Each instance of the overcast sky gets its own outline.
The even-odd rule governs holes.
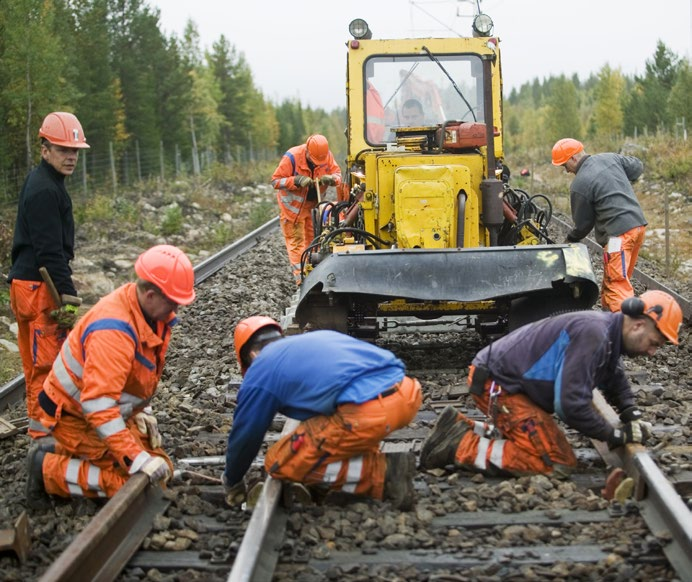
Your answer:
[[[160,8],[161,27],[165,34],[181,36],[187,20],[193,20],[200,32],[202,48],[209,48],[223,34],[236,50],[243,53],[252,71],[256,85],[268,99],[278,103],[287,98],[298,98],[303,104],[328,110],[345,106],[346,41],[350,39],[347,24],[356,17],[368,22],[375,38],[470,36],[472,15],[477,2],[468,0],[263,0],[236,3],[228,0],[146,0],[151,6]],[[690,0],[582,0],[571,2],[559,0],[481,0],[481,10],[492,17],[495,25],[494,36],[499,36],[506,96],[510,90],[534,79],[563,74],[571,77],[576,72],[583,81],[606,64],[628,75],[644,74],[646,61],[653,57],[658,39],[680,57],[690,58]]]

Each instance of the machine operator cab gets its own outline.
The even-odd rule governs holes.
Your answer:
[[[349,55],[349,104],[352,153],[366,147],[381,147],[397,143],[397,138],[416,143],[450,121],[460,124],[476,124],[486,122],[486,92],[492,85],[492,76],[497,79],[495,90],[496,102],[494,133],[499,134],[501,88],[500,84],[498,39],[418,39],[407,41],[371,41],[372,34],[365,20],[357,19],[350,23],[349,29],[354,39],[348,43]],[[480,14],[474,22],[474,31],[480,36],[488,36],[493,24],[486,15]],[[494,75],[491,67],[484,66],[483,60],[489,61],[499,69]],[[363,112],[360,128],[358,114]],[[363,40],[367,41],[367,49],[363,50]],[[392,43],[396,43],[398,49],[394,52]]]

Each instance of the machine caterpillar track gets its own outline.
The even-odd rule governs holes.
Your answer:
[[[502,89],[499,38],[491,36],[492,22],[482,13],[474,21],[473,37],[374,40],[366,22],[358,18],[349,25],[353,39],[347,42],[347,172],[337,202],[325,202],[314,211],[315,239],[302,257],[302,281],[286,323],[296,329],[331,328],[369,340],[393,328],[431,329],[441,324],[474,327],[482,334],[496,336],[530,321],[561,311],[591,308],[599,293],[587,248],[581,244],[554,244],[546,231],[552,213],[550,202],[544,195],[533,196],[511,186],[503,148]]]

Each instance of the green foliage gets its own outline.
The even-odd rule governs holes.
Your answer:
[[[211,236],[206,244],[212,248],[221,248],[235,240],[238,236],[235,229],[232,226],[225,223],[219,223],[214,228]]]
[[[102,194],[98,194],[89,199],[84,205],[75,205],[73,210],[75,219],[78,224],[97,222],[107,222],[113,220],[115,216],[114,202],[112,197]]]
[[[273,201],[260,201],[252,207],[249,218],[250,228],[252,230],[256,229],[270,220],[278,214],[277,204]]]
[[[613,71],[607,64],[599,74],[599,80],[595,90],[596,101],[593,114],[594,135],[598,136],[613,137],[622,133],[623,125],[623,117],[622,104],[624,93],[624,81],[619,71]]]
[[[581,124],[578,109],[578,97],[576,88],[574,83],[561,76],[552,83],[548,99],[547,130],[549,141],[553,143],[559,139],[566,137],[581,138],[582,134]]]
[[[689,154],[689,148],[686,142],[661,136],[647,140],[647,146],[642,152],[640,156],[644,162],[646,170],[652,177],[670,181],[676,184],[683,190],[689,193],[692,189],[692,160]]]
[[[182,232],[183,222],[183,215],[181,207],[176,204],[172,204],[166,208],[160,229],[161,233],[166,236],[175,234],[179,234]]]

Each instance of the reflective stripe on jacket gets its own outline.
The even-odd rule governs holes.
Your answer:
[[[119,288],[102,299],[80,319],[64,344],[44,385],[45,393],[62,409],[62,413],[84,418],[92,426],[121,466],[127,470],[143,449],[133,438],[124,421],[146,406],[154,394],[164,366],[166,352],[170,339],[170,329],[176,320],[173,315],[168,323],[156,322],[156,334],[145,319],[138,302],[135,283],[129,283]]]
[[[341,183],[341,171],[330,151],[327,163],[310,168],[306,156],[307,146],[303,144],[289,149],[283,156],[272,176],[272,185],[277,191],[277,199],[281,209],[281,213],[284,218],[295,218],[300,214],[302,209],[311,209],[316,206],[316,202],[306,202],[309,187],[297,188],[293,177],[299,175],[307,176],[316,179],[326,175],[335,175],[337,190]],[[320,193],[324,195],[328,186],[320,186]]]

